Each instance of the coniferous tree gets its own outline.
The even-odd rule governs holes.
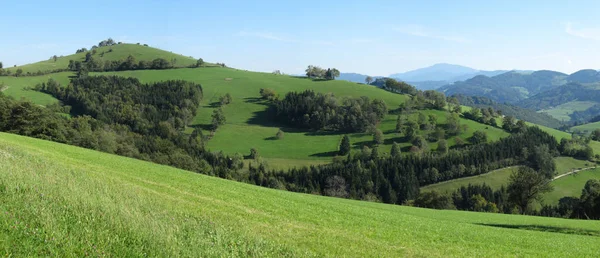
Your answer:
[[[373,142],[377,145],[383,144],[384,140],[384,136],[381,130],[377,129],[376,129],[373,135]]]
[[[391,156],[394,157],[400,157],[401,153],[400,145],[398,143],[394,142],[392,145],[391,152]]]
[[[339,147],[339,155],[345,155],[349,154],[351,147],[349,137],[346,135],[344,135],[342,139],[341,143]]]

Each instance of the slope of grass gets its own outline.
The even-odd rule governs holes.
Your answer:
[[[470,177],[461,178],[430,185],[421,188],[421,191],[435,191],[445,193],[451,193],[455,191],[459,188],[463,186],[467,186],[470,184],[482,184],[484,183],[489,186],[493,189],[499,189],[502,185],[506,186],[510,176],[517,168],[515,167],[510,167],[492,171],[484,174]]]
[[[589,133],[593,132],[595,130],[600,128],[600,122],[593,122],[595,123],[590,123],[577,126],[571,128],[571,131],[577,131]]]
[[[7,96],[11,96],[16,99],[24,98],[40,105],[45,105],[58,102],[59,101],[50,95],[32,90],[29,90],[36,85],[43,82],[47,82],[49,78],[53,78],[63,85],[69,84],[69,77],[73,74],[69,72],[63,72],[61,73],[51,74],[42,76],[24,77],[0,76],[0,84],[4,84],[5,89],[1,92]]]
[[[235,257],[258,256],[330,256],[334,257],[433,256],[557,256],[590,257],[600,254],[600,224],[594,221],[582,221],[512,215],[430,210],[300,194],[258,187],[205,176],[154,164],[45,141],[0,133],[0,196],[0,252],[8,256],[114,256],[118,257],[141,256],[216,256]]]
[[[227,93],[232,94],[233,102],[223,108],[228,122],[219,129],[207,146],[214,150],[221,150],[227,153],[249,153],[250,148],[257,148],[263,157],[274,158],[329,160],[334,156],[343,134],[315,133],[296,130],[274,122],[266,111],[268,103],[260,100],[259,92],[261,88],[272,88],[282,97],[289,91],[303,91],[309,89],[323,93],[332,93],[340,97],[355,97],[366,96],[372,99],[377,98],[384,100],[389,109],[395,109],[406,100],[408,96],[392,93],[370,86],[343,81],[313,81],[309,79],[253,72],[224,68],[204,68],[202,69],[183,69],[156,71],[131,71],[108,73],[139,78],[142,82],[151,82],[170,79],[181,79],[201,83],[204,90],[203,106],[195,119],[196,126],[207,128],[210,123],[213,109],[217,107],[219,97]],[[383,152],[389,152],[394,141],[400,142],[407,152],[410,145],[404,137],[393,132],[396,121],[396,115],[387,115],[378,127],[385,133],[385,144],[381,147]],[[509,134],[500,129],[486,126],[463,118],[460,123],[468,124],[469,129],[459,136],[466,140],[477,130],[487,131],[490,140],[496,140]],[[356,150],[365,145],[371,145],[372,136],[364,133],[350,134],[351,141]],[[438,117],[438,123],[443,124],[446,120],[447,112],[433,110],[420,111],[427,115],[432,114]],[[273,140],[279,127],[285,132],[284,140]],[[449,137],[449,143],[454,145],[454,137]],[[437,148],[436,143],[430,143],[431,148]],[[417,112],[410,118],[416,120]]]
[[[421,188],[422,191],[434,191],[452,193],[462,186],[467,186],[470,184],[481,184],[485,183],[494,189],[499,189],[502,185],[507,186],[509,178],[512,172],[516,171],[517,167],[509,167],[511,168],[506,168],[495,170],[485,174],[457,179],[452,180],[426,186]],[[557,175],[568,173],[576,169],[592,166],[593,164],[587,161],[579,160],[569,157],[558,157],[554,159],[557,165],[556,174]],[[563,190],[559,189],[556,193],[551,193],[551,195],[560,195]]]
[[[561,198],[566,196],[571,197],[575,197],[579,198],[581,195],[581,191],[585,185],[586,182],[591,179],[596,179],[600,180],[600,169],[596,168],[596,169],[587,170],[578,172],[570,175],[565,176],[553,181],[552,184],[554,187],[553,191],[544,195],[544,203],[549,204],[556,205]]]
[[[196,59],[190,57],[177,54],[156,48],[133,44],[120,44],[117,45],[96,48],[97,54],[93,55],[94,59],[99,60],[104,64],[104,61],[123,60],[130,55],[135,56],[137,63],[141,60],[150,61],[157,58],[162,58],[171,61],[175,60],[174,67],[185,67],[196,64]],[[56,61],[51,59],[21,66],[7,68],[14,73],[18,69],[22,69],[24,73],[30,72],[34,73],[38,71],[50,71],[58,69],[67,69],[70,60],[79,61],[85,61],[86,52],[71,55],[59,57]],[[111,48],[113,52],[109,52]]]
[[[557,157],[555,159],[557,175],[565,174],[566,173],[571,172],[572,170],[593,166],[593,162],[586,161],[584,160],[580,160],[569,157]]]
[[[563,121],[567,122],[571,120],[570,116],[573,112],[578,111],[583,111],[599,103],[591,101],[571,101],[552,108],[553,109],[543,110],[538,112],[544,112],[559,120],[559,121]]]

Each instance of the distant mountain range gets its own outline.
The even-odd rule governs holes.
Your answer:
[[[487,71],[479,70],[464,66],[452,64],[442,63],[402,73],[391,74],[389,77],[408,82],[409,81],[419,82],[426,81],[444,81],[450,83],[472,78],[478,75],[493,76],[507,72],[507,70]]]
[[[427,67],[401,73],[392,74],[386,77],[392,78],[406,82],[422,90],[436,89],[456,81],[466,80],[474,77],[478,75],[494,76],[503,73],[507,72],[506,70],[488,71],[479,70],[464,66],[442,63]],[[341,73],[338,79],[341,80],[346,80],[359,83],[365,83],[366,76],[368,75],[356,73]],[[372,76],[374,79],[383,77],[384,76]]]
[[[506,70],[486,71],[458,65],[442,63],[406,72],[393,74],[384,77],[404,81],[422,90],[429,90],[433,89],[443,92],[448,96],[457,95],[466,96],[461,99],[479,107],[490,106],[526,120],[552,127],[557,127],[557,121],[544,114],[537,115],[533,112],[548,112],[563,121],[569,121],[557,115],[566,111],[572,122],[584,122],[597,115],[600,109],[600,72],[592,69],[581,70],[569,75],[564,73],[547,70],[534,71]],[[364,83],[367,75],[355,73],[342,73],[338,79]],[[576,105],[583,101],[587,105],[593,104],[590,108]],[[468,99],[467,96],[474,97],[484,97],[477,99]],[[548,110],[559,109],[553,113]],[[528,109],[532,111],[523,110],[517,107]],[[383,78],[380,76],[374,77],[374,79]]]

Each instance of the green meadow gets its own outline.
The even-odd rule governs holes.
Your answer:
[[[585,132],[587,135],[595,130],[600,128],[600,122],[593,122],[595,123],[590,123],[577,126],[571,128],[571,131],[576,131]]]
[[[0,191],[0,252],[7,257],[40,256],[114,256],[119,257],[152,256],[301,257],[327,256],[334,257],[465,256],[530,256],[593,257],[600,253],[600,224],[595,221],[572,220],[527,216],[423,209],[302,194],[264,188],[202,175],[141,161],[46,141],[8,134],[0,133]]]
[[[174,67],[186,67],[191,65],[195,65],[197,60],[191,57],[178,54],[156,48],[134,44],[118,44],[118,45],[99,47],[96,50],[96,54],[92,56],[103,63],[106,61],[124,60],[130,55],[134,56],[137,61],[143,60],[146,61],[151,61],[157,58],[162,58],[171,62],[175,60]],[[22,69],[24,73],[28,72],[33,73],[40,71],[52,71],[58,69],[67,69],[70,60],[77,61],[85,61],[86,52],[82,52],[66,56],[60,56],[55,61],[51,59],[34,63],[16,67],[6,68],[14,73],[18,69]],[[88,47],[90,51],[92,50]]]
[[[544,112],[559,120],[559,121],[563,121],[567,122],[571,120],[570,116],[573,112],[578,111],[583,111],[597,104],[597,102],[591,101],[572,101],[560,105],[555,107],[551,109],[541,111],[539,112]]]
[[[407,96],[389,92],[370,86],[343,81],[318,81],[290,76],[251,72],[225,68],[184,69],[149,71],[131,71],[104,73],[137,78],[144,82],[152,82],[173,79],[181,79],[200,83],[204,91],[203,105],[200,109],[193,126],[205,128],[210,124],[212,111],[217,105],[219,97],[228,93],[232,94],[233,102],[223,108],[227,119],[226,124],[220,128],[209,142],[208,147],[213,150],[221,150],[227,153],[236,153],[248,154],[251,148],[256,148],[264,158],[307,160],[331,160],[337,150],[343,135],[295,130],[284,125],[272,122],[267,112],[268,104],[260,99],[259,92],[261,88],[272,88],[282,97],[288,92],[310,90],[323,93],[331,93],[340,97],[355,97],[366,96],[372,99],[378,98],[384,100],[390,110],[396,109],[406,100]],[[393,142],[399,142],[406,152],[411,145],[403,136],[395,133],[396,115],[388,115],[378,126],[385,134],[385,143],[379,148],[388,153]],[[461,118],[461,123],[468,125],[468,130],[458,136],[466,140],[477,130],[485,131],[491,141],[509,135],[502,130]],[[354,149],[360,149],[364,145],[372,145],[372,135],[364,133],[349,134]],[[435,110],[422,110],[425,115],[432,114],[438,118],[438,124],[443,125],[446,121],[448,112]],[[286,133],[282,140],[274,140],[274,136],[280,128]],[[418,113],[410,114],[410,119],[416,120]],[[454,145],[454,137],[448,137],[449,144]],[[436,143],[429,143],[432,149],[437,148]],[[418,134],[430,133],[422,131]]]

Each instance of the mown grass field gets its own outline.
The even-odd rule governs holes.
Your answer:
[[[583,111],[599,103],[592,101],[572,101],[560,105],[555,107],[551,109],[541,111],[539,112],[544,112],[561,121],[567,122],[571,120],[570,116],[573,112],[578,111]]]
[[[582,124],[584,125],[576,126],[571,128],[571,131],[577,131],[584,132],[588,134],[594,131],[595,130],[600,128],[600,122],[593,122],[595,123]]]
[[[133,44],[120,44],[116,45],[96,48],[96,54],[93,55],[94,59],[101,60],[102,64],[108,60],[124,60],[130,55],[134,56],[137,63],[141,60],[148,61],[158,58],[162,58],[171,61],[175,60],[174,67],[185,67],[196,64],[197,59],[148,46]],[[55,61],[51,59],[21,66],[6,68],[13,73],[18,69],[22,69],[24,73],[30,72],[34,73],[38,71],[52,71],[58,69],[67,69],[70,60],[79,61],[85,61],[86,52],[79,53],[60,57]],[[92,51],[89,47],[85,47]],[[109,52],[111,48],[113,52]]]
[[[467,186],[470,184],[482,184],[484,183],[489,186],[493,189],[499,189],[502,185],[506,186],[510,176],[517,168],[515,167],[510,167],[492,171],[484,174],[470,177],[461,178],[430,185],[421,188],[421,191],[435,191],[443,193],[452,193],[462,186]]]
[[[502,185],[507,186],[511,174],[519,168],[515,167],[510,167],[496,170],[480,175],[452,180],[430,185],[421,188],[421,191],[436,191],[446,193],[452,193],[462,186],[467,186],[470,184],[487,184],[493,189],[499,189]],[[581,187],[577,188],[579,186],[572,184],[564,184],[561,182],[570,180],[565,179],[572,176],[566,176],[558,179],[553,182],[555,186],[555,190],[544,195],[544,203],[551,204],[556,204],[561,197],[568,196],[564,193],[580,192],[586,180],[582,182],[577,180],[577,184],[583,184]],[[591,162],[576,159],[569,157],[557,157],[555,160],[557,166],[556,175],[566,174],[576,169],[584,168],[594,166]]]
[[[144,82],[151,82],[170,79],[181,79],[201,83],[204,90],[203,104],[195,120],[197,126],[206,128],[211,120],[211,115],[218,102],[219,97],[227,93],[232,94],[233,102],[223,108],[228,122],[219,129],[207,146],[213,150],[222,150],[227,153],[237,153],[248,154],[251,148],[257,148],[262,157],[281,159],[317,160],[331,160],[338,148],[343,134],[315,133],[296,130],[273,122],[266,111],[268,103],[260,100],[259,92],[261,88],[272,88],[282,97],[289,91],[303,91],[308,89],[324,93],[332,93],[339,97],[355,97],[366,96],[372,99],[376,98],[384,100],[389,109],[395,109],[406,100],[408,96],[392,93],[370,86],[343,81],[313,81],[308,79],[264,73],[250,72],[226,68],[203,68],[199,69],[183,69],[156,71],[131,71],[108,73],[137,78]],[[406,152],[410,145],[404,137],[393,132],[396,122],[396,115],[388,115],[378,127],[385,133],[385,143],[381,146],[382,152],[389,152],[394,141],[399,142]],[[500,129],[486,126],[463,118],[460,123],[468,124],[469,129],[459,136],[466,140],[477,130],[486,131],[490,140],[496,140],[509,134]],[[349,134],[354,149],[360,149],[364,145],[371,145],[372,135],[363,133]],[[433,114],[438,118],[438,124],[444,124],[447,118],[447,112],[432,110],[423,110],[425,115]],[[274,140],[274,136],[280,128],[285,132],[284,140]],[[454,144],[454,137],[448,137],[450,145]],[[416,121],[417,113],[413,113],[410,118]],[[436,143],[430,143],[431,148],[437,148]],[[419,132],[424,134],[429,132]]]
[[[414,256],[538,256],[593,257],[600,253],[600,224],[595,221],[571,220],[513,215],[431,210],[292,193],[214,178],[150,163],[41,140],[0,133],[0,242],[0,252],[7,256],[114,256],[119,257],[142,256],[224,256],[229,257],[278,256],[385,257]]]
[[[549,193],[544,195],[544,202],[550,204],[558,204],[559,199],[566,196],[579,198],[581,195],[581,191],[584,187],[586,182],[591,179],[596,179],[600,180],[600,169],[596,168],[596,169],[587,170],[578,172],[573,174],[562,177],[552,182],[554,189],[553,191]]]
[[[59,102],[59,101],[50,95],[36,91],[30,89],[40,83],[47,82],[49,78],[53,78],[63,85],[69,84],[69,77],[74,74],[70,72],[61,72],[63,73],[47,74],[49,75],[26,77],[0,76],[0,84],[4,84],[4,90],[1,92],[6,95],[11,96],[16,99],[26,99],[40,105],[46,105]]]

